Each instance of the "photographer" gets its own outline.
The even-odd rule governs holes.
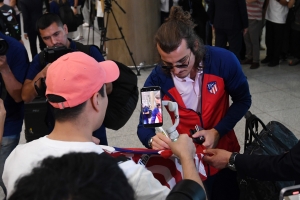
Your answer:
[[[0,174],[2,174],[4,165],[6,159],[14,148],[18,145],[23,122],[24,114],[24,108],[23,102],[21,96],[22,85],[25,79],[26,73],[29,66],[29,62],[27,52],[24,46],[19,42],[13,38],[7,36],[0,32],[0,70],[1,76],[0,80],[1,84],[1,97],[4,102],[4,106],[6,110],[6,117],[5,119],[3,137],[1,142],[0,155]],[[1,177],[0,185],[6,194],[6,190],[3,183],[2,179]]]
[[[104,61],[104,59],[98,48],[95,46],[89,46],[78,43],[73,41],[67,37],[68,29],[66,25],[62,23],[62,22],[58,15],[51,13],[47,13],[42,16],[37,22],[37,29],[40,35],[47,47],[66,47],[73,51],[80,51],[88,53],[84,51],[89,47],[89,55],[99,62]],[[31,102],[34,98],[38,96],[34,86],[35,83],[39,88],[41,85],[41,79],[46,77],[46,73],[48,68],[51,63],[49,63],[45,60],[46,63],[41,63],[41,57],[43,58],[45,51],[40,54],[35,56],[32,61],[30,65],[22,91],[22,99],[26,102]],[[99,139],[100,139],[100,144],[107,145],[107,141],[105,127],[101,126],[98,130],[95,131],[93,135]],[[52,113],[49,113],[49,106],[48,108],[47,125],[50,127],[50,132],[54,125],[54,121]]]

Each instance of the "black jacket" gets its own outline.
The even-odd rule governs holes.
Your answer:
[[[24,29],[24,33],[29,33],[35,31],[36,31],[36,21],[40,18],[43,13],[43,4],[45,1],[46,8],[49,13],[49,1],[47,0],[19,0],[19,4],[21,8],[23,17]]]
[[[235,163],[237,171],[242,177],[246,176],[254,178],[261,180],[278,181],[287,181],[300,180],[300,141],[288,152],[284,154],[275,156],[259,155],[250,155],[238,154],[235,159]]]
[[[211,24],[213,24],[214,28],[221,29],[238,30],[242,30],[248,27],[248,16],[247,11],[246,4],[245,0],[210,0],[208,12]]]

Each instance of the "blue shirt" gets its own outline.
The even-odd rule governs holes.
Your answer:
[[[45,66],[41,66],[40,61],[39,55],[36,55],[33,59],[31,63],[30,67],[27,74],[26,79],[33,80],[35,77]],[[106,132],[104,125],[102,125],[99,129],[93,132],[93,136],[98,137],[96,138],[100,139],[100,144],[105,145],[107,145]],[[90,49],[90,53],[89,55],[99,62],[104,61],[104,58],[97,47],[93,46],[91,46]],[[51,132],[53,128],[54,122],[54,118],[51,112],[48,112],[47,121],[47,123],[50,129],[48,130]],[[76,45],[75,42],[69,39],[70,43],[70,49],[77,51]]]
[[[24,46],[20,42],[13,38],[0,33],[0,38],[4,39],[8,44],[9,47],[6,56],[7,62],[11,70],[17,81],[23,84],[25,80],[26,75],[29,65],[28,55],[26,50]],[[17,104],[7,91],[7,95],[4,101],[4,105],[6,110],[6,117],[4,127],[4,132],[3,136],[19,135],[21,131],[24,117],[24,105],[23,101],[18,103]],[[3,84],[3,80],[1,78],[1,85]],[[2,87],[1,90],[2,93]]]

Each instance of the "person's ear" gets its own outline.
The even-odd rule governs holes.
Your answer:
[[[97,92],[92,96],[91,101],[92,105],[95,110],[97,111],[101,110],[99,108],[99,104],[100,104],[98,96],[101,95]]]
[[[194,52],[198,50],[199,46],[199,42],[197,41],[194,42],[193,50]]]
[[[66,34],[68,34],[68,28],[66,24],[65,25],[64,23],[63,28]]]

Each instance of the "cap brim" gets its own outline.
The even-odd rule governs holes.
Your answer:
[[[108,60],[109,61],[105,61],[99,62],[99,64],[104,70],[106,74],[105,83],[109,83],[114,81],[119,77],[120,73],[118,66],[115,62]]]

